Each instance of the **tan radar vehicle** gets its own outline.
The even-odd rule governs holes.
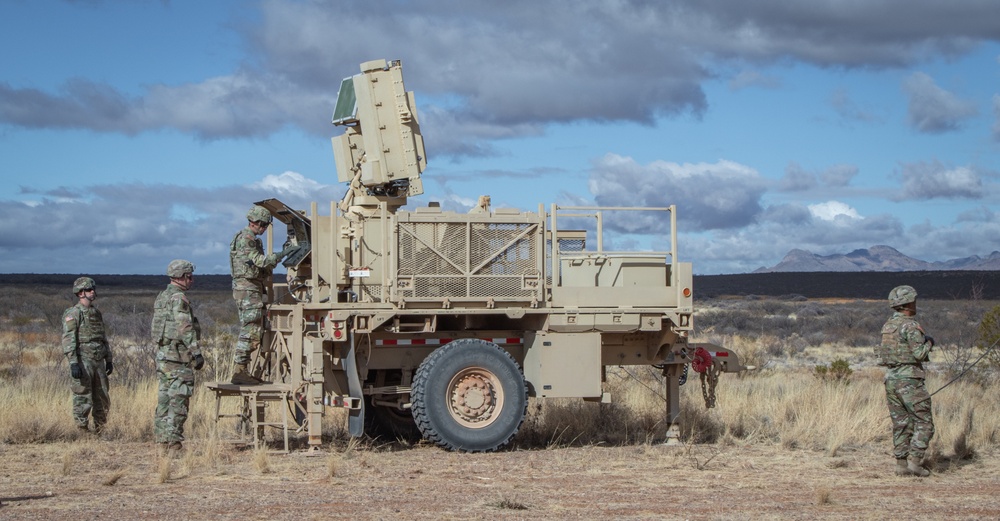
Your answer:
[[[689,343],[693,310],[691,263],[677,261],[676,208],[572,207],[553,205],[530,211],[492,207],[486,195],[470,213],[444,212],[436,203],[404,211],[407,197],[422,194],[421,174],[427,165],[412,91],[405,92],[400,61],[375,60],[361,64],[361,72],[342,81],[332,122],[346,131],[332,140],[339,180],[350,185],[342,201],[300,212],[275,199],[257,202],[287,226],[287,238],[267,236],[269,252],[281,239],[300,248],[284,261],[288,280],[270,285],[264,343],[252,364],[256,375],[273,383],[251,386],[210,383],[218,398],[242,397],[244,411],[238,415],[258,442],[265,425],[283,426],[287,451],[289,425],[307,433],[310,449],[321,445],[321,420],[331,407],[347,408],[350,435],[421,436],[447,449],[471,452],[493,451],[510,443],[525,418],[529,398],[571,397],[606,402],[614,398],[606,390],[607,366],[650,365],[660,369],[666,382],[665,439],[679,435],[679,386],[687,377],[688,363],[700,374],[706,405],[712,407],[718,374],[743,369],[735,353],[715,345]],[[612,251],[606,228],[625,219],[651,221],[665,235],[665,251]],[[263,413],[268,403],[281,404],[280,422]]]

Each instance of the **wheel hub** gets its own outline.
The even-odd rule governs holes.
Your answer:
[[[457,421],[467,427],[481,428],[489,425],[496,417],[495,413],[502,409],[503,395],[502,388],[493,374],[483,368],[469,368],[454,376],[449,386],[450,392],[449,407],[452,417]]]

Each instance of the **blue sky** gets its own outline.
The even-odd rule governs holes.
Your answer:
[[[329,122],[340,81],[370,59],[401,59],[408,89],[415,92],[428,158],[424,195],[411,200],[411,207],[438,200],[447,209],[466,212],[481,194],[490,194],[494,206],[535,210],[539,204],[678,205],[680,260],[693,262],[697,274],[738,273],[776,264],[795,247],[824,255],[884,244],[921,260],[936,261],[1000,251],[1000,22],[994,1],[887,0],[652,2],[636,0],[467,2],[454,0],[388,1],[5,0],[0,9],[0,272],[159,274],[172,258],[190,258],[202,273],[228,273],[228,245],[253,201],[276,196],[295,208],[340,199],[346,187],[338,184],[329,138],[341,132]],[[635,229],[623,240],[643,244],[658,237],[658,229]]]

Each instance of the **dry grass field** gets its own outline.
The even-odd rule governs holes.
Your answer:
[[[870,347],[887,312],[882,301],[795,299],[716,299],[699,303],[697,339],[733,347],[756,370],[721,377],[717,408],[705,409],[696,377],[682,388],[683,427],[681,443],[663,444],[663,392],[652,368],[626,367],[610,369],[608,380],[614,403],[605,405],[569,400],[532,401],[529,416],[511,448],[494,454],[459,454],[397,440],[350,440],[341,417],[331,414],[323,428],[328,441],[318,454],[297,450],[285,455],[220,442],[232,427],[212,421],[213,397],[200,388],[193,399],[185,453],[175,460],[159,456],[151,440],[155,389],[152,359],[146,336],[154,290],[115,288],[99,293],[97,304],[106,316],[116,357],[110,422],[101,438],[78,435],[70,417],[68,369],[58,350],[58,317],[71,302],[63,287],[0,287],[0,519],[316,519],[334,517],[350,519],[887,519],[906,515],[929,519],[1000,518],[1000,391],[991,383],[997,372],[994,360],[985,360],[933,397],[937,430],[927,461],[934,474],[926,479],[895,477],[880,371],[875,365]],[[933,353],[931,391],[946,385],[982,352],[976,348],[979,322],[997,303],[978,300],[921,301],[920,318],[941,347]],[[199,382],[226,378],[235,329],[235,310],[225,290],[202,291],[192,295],[212,354]]]

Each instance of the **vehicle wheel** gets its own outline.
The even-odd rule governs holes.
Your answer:
[[[491,452],[508,444],[517,432],[525,417],[527,406],[527,388],[522,371],[511,355],[495,344],[477,339],[461,339],[450,343],[436,350],[422,362],[416,372],[412,388],[413,416],[420,431],[425,438],[447,449],[468,452]]]
[[[371,397],[365,396],[365,430],[367,435],[374,439],[381,439],[389,441],[398,440],[413,442],[419,441],[421,434],[410,411],[406,410],[400,410],[394,407],[373,405]]]

